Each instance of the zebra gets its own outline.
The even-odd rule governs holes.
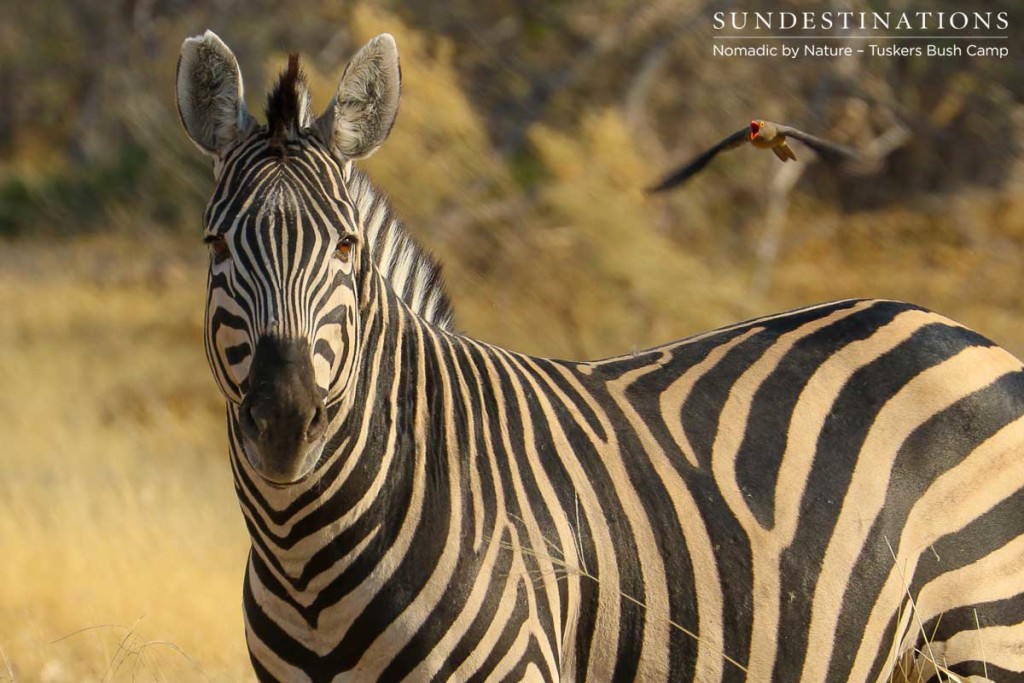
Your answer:
[[[326,110],[317,117],[295,53],[268,96],[264,125],[246,110],[239,64],[226,44],[211,31],[184,40],[176,75],[177,107],[188,137],[213,160],[216,187],[203,217],[210,257],[204,338],[210,367],[224,398],[233,481],[251,540],[242,598],[250,660],[260,681],[402,680],[677,681],[849,681],[926,680],[947,671],[1001,681],[1024,680],[1024,374],[1021,362],[986,338],[922,307],[887,300],[844,300],[759,318],[640,352],[590,363],[531,357],[459,333],[437,260],[410,237],[383,194],[352,163],[373,153],[387,138],[397,115],[401,79],[396,42],[386,33],[371,40],[352,57]]]

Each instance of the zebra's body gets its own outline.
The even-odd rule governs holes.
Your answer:
[[[295,90],[295,129],[279,135],[273,103],[266,131],[235,110],[206,126],[204,106],[222,106],[188,84],[231,71],[225,46],[210,34],[186,43],[179,71],[179,103],[187,131],[218,163],[219,186],[205,218],[214,249],[207,323],[209,360],[227,398],[231,461],[252,544],[244,591],[248,645],[260,680],[723,680],[886,681],[900,655],[916,643],[940,664],[1000,681],[1024,679],[1024,375],[1019,361],[979,335],[921,308],[889,301],[842,301],[756,320],[629,356],[591,363],[532,358],[456,334],[435,264],[406,236],[383,200],[346,160],[378,145],[390,123],[377,121],[363,130],[348,112],[388,110],[389,84],[348,83],[390,63],[387,41],[376,40],[354,59],[327,114],[313,122],[299,78],[282,79]],[[271,404],[295,402],[297,413],[279,416],[302,426],[294,439],[278,438]],[[349,104],[351,93],[378,93],[381,102]],[[291,389],[263,400],[278,378]],[[293,397],[304,392],[316,397],[310,406]]]

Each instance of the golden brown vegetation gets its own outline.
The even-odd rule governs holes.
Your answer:
[[[4,438],[0,491],[0,643],[16,681],[161,680],[248,680],[240,610],[240,583],[247,546],[225,459],[215,456],[224,449],[222,407],[205,373],[201,337],[203,282],[195,255],[187,262],[168,254],[169,244],[129,250],[115,240],[91,238],[57,248],[26,244],[5,251],[6,266],[0,274],[0,349],[0,433]],[[142,646],[151,641],[169,641],[189,657],[167,645]]]
[[[0,369],[0,681],[165,680],[248,681],[239,596],[247,542],[226,464],[223,408],[202,356],[202,319],[205,257],[197,228],[211,185],[209,168],[179,131],[170,84],[181,38],[211,26],[237,50],[247,79],[250,109],[260,112],[262,84],[282,66],[284,50],[303,49],[317,107],[324,105],[350,51],[384,29],[396,35],[403,61],[404,93],[398,122],[387,145],[363,166],[388,193],[412,231],[443,260],[462,331],[518,350],[560,357],[598,357],[640,348],[754,315],[845,296],[899,297],[934,308],[1024,354],[1024,168],[1020,156],[1022,62],[861,64],[857,91],[843,86],[851,65],[824,63],[787,67],[778,90],[763,88],[765,62],[711,60],[703,3],[566,2],[541,11],[511,2],[392,3],[386,11],[364,3],[245,4],[231,1],[185,10],[171,1],[119,3],[20,2],[0,32],[0,85],[20,95],[0,102]],[[770,155],[732,154],[686,188],[667,197],[647,198],[641,189],[670,166],[760,113],[852,144],[850,129],[883,133],[896,113],[919,126],[911,143],[874,176],[844,176],[808,163],[781,205],[770,197],[781,167]]]

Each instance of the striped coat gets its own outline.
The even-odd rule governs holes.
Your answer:
[[[254,657],[283,645],[300,670],[357,671],[364,680],[506,678],[548,680],[885,680],[899,651],[917,641],[922,624],[949,667],[966,658],[999,682],[1023,667],[1014,643],[1024,642],[1022,579],[1024,544],[1024,375],[1016,359],[973,332],[916,307],[885,301],[841,302],[762,319],[632,356],[592,364],[528,358],[438,330],[393,300],[377,309],[389,321],[367,327],[366,347],[390,371],[385,379],[367,366],[360,410],[337,427],[343,441],[330,468],[286,496],[291,514],[273,514],[278,500],[258,485],[235,447],[233,463],[255,548],[248,573],[246,608]],[[289,582],[282,561],[312,582]],[[976,642],[988,643],[985,665],[977,659]],[[313,592],[304,607],[298,588]]]

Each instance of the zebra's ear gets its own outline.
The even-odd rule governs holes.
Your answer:
[[[182,45],[176,76],[176,98],[180,118],[189,137],[202,151],[215,156],[220,155],[228,145],[249,131],[255,122],[246,109],[243,98],[243,82],[236,58],[224,42],[212,31],[207,30],[204,34],[186,39]]]
[[[401,84],[401,75],[397,48],[394,38],[385,32],[370,40],[350,61],[341,79],[336,95],[316,123],[316,129],[322,140],[342,158],[355,159],[369,156],[382,144],[389,134],[397,115]]]

